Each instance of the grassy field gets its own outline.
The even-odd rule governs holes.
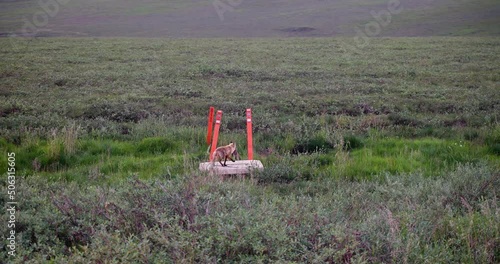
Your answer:
[[[364,28],[367,23],[376,21],[373,14],[387,13],[391,4],[401,11],[392,14],[388,25],[384,25],[377,36],[382,37],[404,36],[408,37],[427,36],[499,36],[500,8],[497,0],[434,0],[430,1],[412,0],[397,1],[381,0],[332,0],[328,1],[268,0],[237,1],[217,0],[202,1],[198,0],[154,0],[132,1],[115,0],[57,1],[63,4],[52,1],[26,0],[22,1],[0,1],[0,37],[12,34],[23,35],[35,34],[40,37],[149,37],[177,37],[186,38],[209,37],[312,37],[352,36],[356,34],[355,27]],[[381,20],[387,20],[386,16],[382,15]]]
[[[500,187],[500,64],[500,39],[492,37],[478,38],[372,38],[368,46],[354,53],[346,49],[349,38],[229,39],[196,39],[68,38],[0,39],[0,98],[0,172],[7,172],[7,153],[15,151],[20,207],[17,226],[19,255],[12,262],[133,262],[303,262],[410,263],[433,262],[494,263],[500,259],[498,191]],[[224,110],[220,144],[235,140],[242,158],[246,158],[245,108],[253,109],[255,158],[262,160],[266,169],[247,179],[223,181],[198,173],[197,165],[208,157],[205,139],[208,106]],[[8,188],[3,182],[0,189],[5,194]],[[1,222],[7,221],[8,214],[1,214]],[[2,236],[9,231],[2,225]]]

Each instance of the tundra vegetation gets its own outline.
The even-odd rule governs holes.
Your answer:
[[[500,188],[500,39],[495,37],[429,37],[425,38],[374,38],[363,50],[352,52],[344,47],[349,39],[337,38],[197,39],[68,38],[0,39],[0,173],[7,173],[7,153],[16,152],[18,210],[16,219],[17,253],[14,259],[1,250],[0,262],[29,263],[149,263],[222,262],[439,263],[497,263],[500,259],[500,212],[497,193]],[[198,172],[198,163],[207,160],[206,123],[209,105],[224,110],[219,145],[235,140],[242,158],[246,157],[245,108],[253,109],[255,158],[263,162],[265,169],[244,179],[224,180]],[[2,205],[6,202],[7,185],[3,180],[0,187]],[[0,221],[5,224],[9,216],[3,210]],[[3,223],[0,229],[3,238],[9,232]]]

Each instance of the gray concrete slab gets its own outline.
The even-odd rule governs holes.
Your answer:
[[[207,171],[212,172],[218,175],[233,175],[250,174],[252,170],[258,170],[264,168],[262,163],[258,160],[238,160],[234,162],[230,161],[225,162],[227,166],[224,167],[218,162],[213,163],[209,162],[200,163],[199,168],[202,171]]]

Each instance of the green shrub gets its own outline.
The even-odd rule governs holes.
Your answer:
[[[268,183],[288,183],[302,179],[300,173],[289,164],[282,163],[278,163],[267,167],[263,170],[258,172],[255,176],[258,182],[263,184]]]
[[[352,150],[356,149],[361,148],[364,146],[363,140],[361,138],[354,135],[344,136],[344,142],[343,149],[346,150]]]
[[[411,116],[406,113],[400,113],[402,114],[394,113],[390,113],[388,117],[392,124],[398,126],[402,126],[417,127],[422,125],[422,122],[416,118]]]
[[[139,153],[158,154],[162,154],[174,150],[176,146],[176,144],[170,140],[166,138],[160,137],[156,137],[152,138],[146,138],[142,140],[138,143],[136,151]]]
[[[336,146],[330,142],[322,135],[316,135],[316,136],[302,140],[302,142],[297,143],[292,150],[292,154],[307,153],[319,152],[332,150]]]
[[[498,144],[493,144],[489,146],[489,149],[490,153],[497,155],[499,155],[500,157],[500,143],[496,143]]]
[[[469,129],[464,132],[464,139],[470,141],[474,140],[478,138],[479,138],[479,132],[477,130]]]
[[[498,155],[500,155],[500,127],[497,126],[485,139],[485,142],[488,147],[488,151],[493,154]]]

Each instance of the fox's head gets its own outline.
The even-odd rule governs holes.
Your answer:
[[[229,147],[230,145],[232,149],[236,150],[236,143],[231,141],[229,145]]]

